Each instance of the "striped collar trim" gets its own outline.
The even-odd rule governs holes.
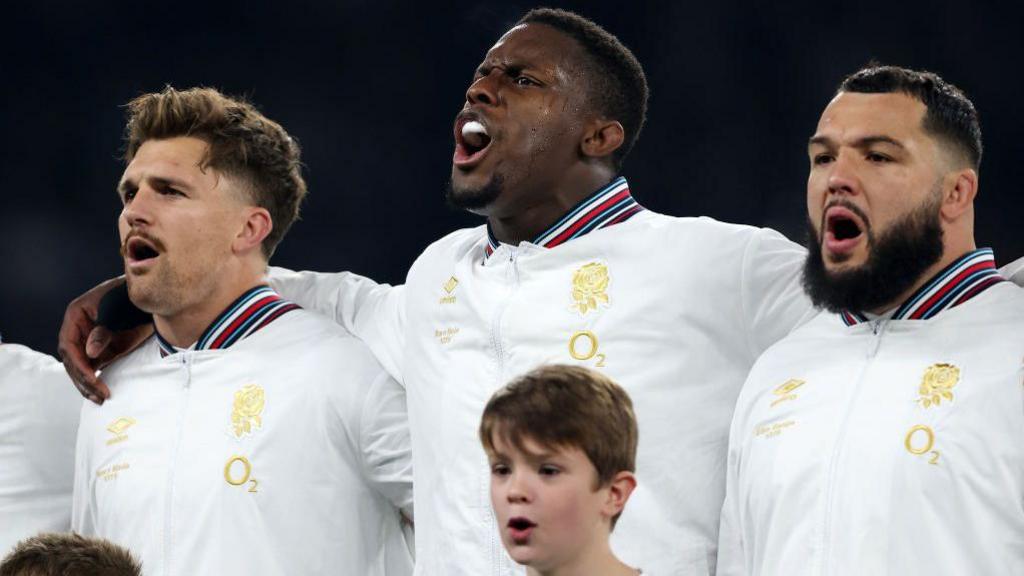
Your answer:
[[[229,347],[266,326],[281,316],[301,307],[284,299],[269,287],[260,285],[248,290],[225,309],[203,333],[191,349],[198,350],[224,349]],[[157,332],[156,336],[162,358],[183,350],[173,346]]]
[[[627,181],[624,177],[618,177],[608,185],[595,192],[579,203],[556,223],[535,238],[531,243],[546,248],[552,248],[596,230],[624,222],[636,214],[644,210],[631,195]],[[488,223],[487,228],[488,243],[485,248],[486,258],[495,252],[500,245]]]
[[[931,280],[919,289],[894,312],[892,318],[899,320],[926,320],[934,317],[943,311],[957,306],[973,298],[992,286],[1006,280],[997,270],[992,249],[984,248],[969,252],[946,267]],[[847,327],[865,322],[869,319],[863,313],[844,311],[840,316]]]

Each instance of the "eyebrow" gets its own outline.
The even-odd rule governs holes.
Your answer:
[[[858,139],[853,142],[853,147],[862,148],[881,143],[893,145],[904,150],[905,146],[901,142],[891,137],[883,135],[869,135]],[[827,136],[812,136],[808,142],[808,146],[816,145],[829,146],[835,146],[835,141],[831,138]]]
[[[181,188],[185,190],[191,190],[192,188],[186,181],[174,178],[160,177],[149,177],[145,179],[150,181],[155,185],[161,187],[174,187]],[[117,187],[117,193],[122,196],[128,189],[138,189],[138,184],[133,180],[127,179],[121,181]]]

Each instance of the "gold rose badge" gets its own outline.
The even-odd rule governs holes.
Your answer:
[[[606,306],[610,303],[609,298],[606,292],[609,282],[609,275],[607,267],[603,264],[598,262],[592,262],[583,266],[574,272],[572,280],[573,287],[572,292],[572,297],[574,301],[572,308],[577,310],[584,315],[591,310],[597,310],[598,306],[602,304]]]
[[[250,384],[235,392],[231,418],[234,434],[239,438],[261,427],[261,415],[264,408],[265,400],[264,389],[257,385]]]
[[[958,383],[960,376],[960,369],[953,364],[937,363],[927,368],[923,376],[919,389],[920,396],[918,400],[925,408],[932,406],[939,406],[943,397],[950,402],[954,400],[952,389]]]

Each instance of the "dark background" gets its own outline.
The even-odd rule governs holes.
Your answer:
[[[452,123],[474,69],[487,49],[531,4],[515,3],[309,2],[266,3],[39,2],[5,10],[0,19],[0,143],[0,329],[5,339],[52,353],[65,303],[99,281],[120,273],[115,222],[120,206],[113,190],[123,167],[118,159],[124,103],[141,92],[204,84],[249,97],[302,142],[310,192],[303,216],[280,247],[272,263],[299,269],[352,270],[386,282],[401,282],[410,263],[428,243],[455,228],[479,224],[480,219],[448,209],[442,199],[452,157]],[[1000,264],[1024,255],[1024,241],[1016,225],[1021,159],[1022,20],[1013,9],[962,3],[754,2],[702,3],[564,3],[617,33],[644,64],[652,91],[648,123],[624,170],[635,194],[646,207],[671,215],[698,215],[773,227],[802,240],[807,140],[839,79],[871,59],[936,71],[965,90],[981,112],[986,147],[977,214],[977,243],[994,247]]]

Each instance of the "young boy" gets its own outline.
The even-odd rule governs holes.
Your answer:
[[[97,538],[86,537],[73,533],[42,533],[18,543],[0,564],[0,576],[63,576],[72,574],[76,576],[141,576],[141,566],[129,551],[111,542]]]
[[[631,400],[624,390],[602,374],[578,366],[552,365],[538,368],[512,381],[492,396],[483,413],[479,434],[491,466],[491,498],[504,546],[515,561],[527,567],[529,576],[631,576],[641,573],[620,561],[610,549],[609,536],[637,482],[634,475],[638,433]]]

